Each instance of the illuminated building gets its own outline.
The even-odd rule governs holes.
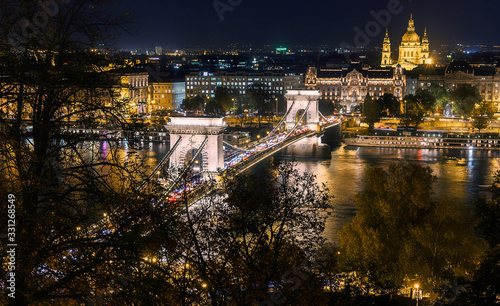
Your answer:
[[[398,65],[407,70],[412,70],[419,65],[424,64],[431,64],[429,42],[426,29],[423,37],[421,41],[420,36],[415,32],[415,25],[412,16],[410,16],[407,32],[403,35],[401,43],[399,47],[399,56],[397,61],[393,61],[391,58],[391,45],[388,30],[386,33],[383,44],[382,53],[381,67],[395,67]]]
[[[388,34],[388,30],[386,30],[386,34],[384,38],[384,40],[382,52],[382,60],[381,67],[390,67],[392,66],[391,51],[391,47],[390,38]]]
[[[428,89],[433,85],[443,87],[448,91],[453,91],[459,84],[469,84],[477,88],[481,96],[485,101],[494,103],[498,111],[500,111],[500,67],[473,67],[464,61],[454,61],[444,69],[439,70],[435,69],[431,71],[423,71],[418,77],[418,88],[424,89]]]
[[[149,84],[149,94],[150,108],[149,106],[150,113],[166,110],[172,110],[173,104],[172,83],[164,82],[153,82]]]
[[[156,46],[155,49],[155,54],[158,55],[163,55],[163,50],[161,46]]]
[[[270,95],[274,97],[285,94],[287,90],[298,87],[303,86],[304,82],[302,74],[290,73],[284,73],[266,72],[262,73],[240,72],[228,73],[230,72],[218,72],[214,73],[208,72],[199,72],[197,73],[192,73],[186,77],[186,97],[191,98],[197,96],[215,97],[215,89],[218,87],[224,87],[244,95],[252,85],[261,85]]]
[[[126,102],[128,108],[131,113],[140,114],[148,112],[148,98],[149,76],[147,72],[128,72],[120,74],[121,82],[121,88],[119,96],[121,100]]]
[[[154,81],[150,82],[149,87],[149,112],[152,113],[166,110],[170,110],[177,109],[185,98],[185,84],[184,80],[180,81]]]
[[[392,94],[401,101],[405,92],[406,78],[401,67],[392,68],[376,69],[364,68],[355,56],[348,68],[334,69],[319,69],[315,67],[310,67],[306,76],[306,89],[312,89],[319,90],[321,95],[321,99],[331,101],[341,105],[345,107],[347,112],[352,112],[353,108],[360,105],[368,94],[374,97],[379,97],[385,94]]]

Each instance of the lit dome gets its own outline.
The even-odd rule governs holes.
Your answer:
[[[418,34],[414,31],[409,31],[405,33],[402,39],[402,42],[414,42],[418,43],[420,42],[420,38]]]
[[[409,23],[407,30],[402,39],[403,44],[404,43],[407,42],[420,42],[420,38],[418,34],[415,31],[415,27],[413,19],[411,14],[410,18]]]

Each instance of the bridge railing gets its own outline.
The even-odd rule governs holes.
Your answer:
[[[304,117],[307,113],[310,106],[312,102],[310,100],[305,110],[301,116],[300,118],[295,125],[286,136],[285,139],[289,137],[297,128],[301,123]]]
[[[178,176],[170,185],[167,189],[162,195],[162,198],[167,197],[172,193],[175,188],[180,182],[185,177],[199,155],[202,151],[208,141],[208,137],[205,137],[204,141],[202,143],[190,161],[184,168],[180,174]]]
[[[141,184],[137,189],[138,191],[142,191],[151,181],[159,169],[163,168],[165,165],[169,160],[171,156],[175,151],[181,142],[183,137],[179,137],[179,138],[173,147],[169,151],[162,159],[160,162],[153,170],[150,174]]]
[[[285,121],[289,114],[295,103],[295,101],[293,101],[292,105],[290,107],[286,112],[282,118],[279,122],[277,126],[272,130],[266,138],[268,137],[272,137]]]

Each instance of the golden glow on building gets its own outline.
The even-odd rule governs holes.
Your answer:
[[[151,113],[167,110],[173,110],[173,94],[172,83],[166,82],[156,82],[154,83],[150,83],[149,90],[149,95],[150,105],[149,109]]]
[[[403,68],[407,70],[412,70],[419,65],[424,64],[431,64],[429,42],[426,29],[422,38],[415,32],[415,24],[411,14],[406,34],[403,35],[401,43],[399,47],[399,54],[397,62],[394,63],[391,58],[391,45],[387,30],[383,45],[381,67],[387,67],[391,66],[395,68],[398,64]]]
[[[388,33],[388,29],[386,29],[386,34],[384,38],[383,48],[382,53],[382,62],[381,67],[390,67],[392,66],[391,51],[391,47],[390,38]]]

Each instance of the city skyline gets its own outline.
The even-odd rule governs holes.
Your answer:
[[[306,3],[295,1],[278,1],[267,3],[263,1],[225,0],[182,2],[176,3],[156,0],[149,2],[147,6],[128,0],[119,3],[133,18],[132,33],[122,35],[117,41],[117,46],[126,49],[151,48],[162,46],[169,48],[180,48],[193,45],[208,45],[219,46],[237,43],[259,45],[270,44],[287,46],[292,45],[356,45],[356,38],[359,32],[366,33],[367,25],[371,32],[367,46],[379,46],[383,40],[386,27],[393,37],[400,37],[404,34],[409,16],[413,14],[417,31],[422,33],[426,27],[430,34],[429,38],[431,45],[454,44],[461,43],[470,44],[499,45],[500,41],[495,33],[495,28],[500,27],[500,20],[495,16],[496,8],[500,8],[500,4],[482,0],[476,2],[472,5],[465,1],[442,1],[438,3],[427,0],[418,1],[406,0],[372,1],[358,0],[347,3],[341,2],[322,3],[316,0]]]

